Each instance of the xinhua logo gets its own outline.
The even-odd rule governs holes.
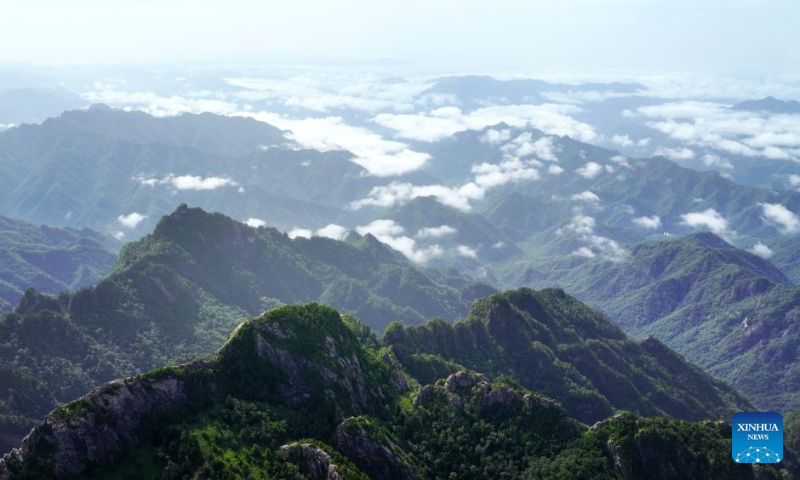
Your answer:
[[[777,463],[783,459],[783,418],[779,413],[771,412],[742,412],[734,415],[732,425],[732,458],[739,463]]]

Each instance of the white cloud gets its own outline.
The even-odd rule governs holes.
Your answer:
[[[576,173],[577,173],[585,178],[590,179],[594,178],[600,174],[603,169],[602,165],[595,162],[588,162],[582,167],[576,169]]]
[[[734,167],[730,161],[715,154],[704,154],[701,159],[704,165],[709,167],[713,167],[725,169],[733,169]]]
[[[336,240],[343,240],[347,237],[348,229],[340,225],[335,224],[331,223],[326,226],[319,229],[314,232],[314,235],[322,237],[330,238]]]
[[[351,203],[351,208],[358,209],[367,206],[389,207],[419,197],[433,196],[442,204],[464,211],[471,210],[470,201],[483,199],[487,190],[504,184],[536,180],[540,178],[538,170],[533,167],[535,160],[524,161],[517,158],[508,158],[497,164],[482,163],[472,166],[473,180],[460,186],[450,187],[439,185],[416,186],[407,182],[394,182],[390,184],[373,187],[369,194],[364,198]]]
[[[765,259],[771,258],[775,253],[767,246],[760,242],[755,243],[749,250],[750,252],[755,254]]]
[[[348,125],[339,117],[293,119],[267,112],[243,113],[241,115],[251,117],[278,127],[287,131],[286,137],[296,142],[303,147],[322,151],[343,150],[352,152],[355,156],[352,161],[366,169],[370,174],[377,176],[389,176],[402,174],[419,169],[431,158],[429,154],[412,150],[404,143],[385,139],[381,136],[364,128]]]
[[[790,174],[788,177],[789,184],[791,188],[796,189],[800,189],[800,175],[794,174]]]
[[[480,108],[466,114],[454,107],[449,107],[447,111],[435,110],[427,113],[413,114],[379,114],[373,120],[380,125],[395,131],[399,137],[430,142],[434,142],[450,136],[458,132],[469,130],[478,130],[502,123],[515,127],[535,127],[548,134],[557,135],[567,135],[582,141],[592,141],[598,136],[590,125],[575,120],[569,114],[578,113],[581,109],[573,105],[559,104],[544,104],[536,105],[525,104],[521,105],[497,105]]]
[[[532,136],[530,132],[524,132],[514,139],[500,148],[507,156],[523,158],[533,156],[540,160],[554,162],[558,162],[557,154],[560,150],[559,146],[555,144],[554,137],[550,136],[544,136],[532,142]]]
[[[581,193],[573,195],[570,199],[577,201],[581,201],[585,202],[596,203],[600,201],[599,196],[594,193],[590,191],[585,191]]]
[[[266,226],[266,222],[263,220],[256,218],[248,218],[245,224],[251,227],[256,228],[262,227]]]
[[[620,155],[616,155],[611,157],[610,156],[609,160],[617,164],[621,167],[631,169],[633,168],[628,161],[628,159],[624,156]]]
[[[651,120],[646,123],[649,127],[666,134],[676,140],[701,147],[711,148],[730,154],[753,157],[761,156],[773,159],[794,160],[800,159],[800,115],[778,114],[732,110],[727,105],[705,102],[688,101],[641,107],[638,112]]]
[[[800,232],[800,218],[795,214],[784,206],[780,204],[775,204],[763,203],[759,205],[762,207],[763,219],[767,222],[774,225],[780,229],[782,233],[788,234],[792,234]]]
[[[476,250],[468,246],[464,245],[458,245],[456,250],[459,255],[470,258],[477,258],[477,254]]]
[[[613,262],[624,262],[628,257],[629,253],[624,247],[614,240],[595,233],[596,223],[594,218],[579,213],[566,225],[555,232],[559,235],[574,234],[582,241],[587,244],[574,251],[573,255],[589,258],[593,258],[599,256],[605,260]]]
[[[595,258],[596,255],[590,248],[586,247],[580,247],[580,248],[573,252],[573,255],[582,257],[587,258]]]
[[[480,163],[482,164],[472,166],[472,173],[475,174],[474,183],[485,190],[494,187],[510,183],[531,180],[535,180],[539,178],[538,170],[531,167],[529,162],[523,161],[517,158],[505,159],[499,164]]]
[[[627,134],[621,135],[615,134],[610,138],[610,142],[621,147],[626,148],[634,146],[639,147],[644,147],[648,145],[651,139],[648,137],[641,138],[637,140],[635,139],[631,139]]]
[[[685,147],[675,148],[668,148],[660,147],[655,151],[655,155],[663,156],[673,160],[687,160],[691,159],[695,157],[695,152],[690,149]]]
[[[511,131],[508,129],[497,130],[495,129],[488,129],[480,139],[483,142],[493,144],[500,144],[507,141],[511,139]]]
[[[305,228],[295,228],[289,231],[287,234],[292,239],[300,237],[302,238],[323,237],[338,240],[343,240],[347,235],[348,229],[342,226],[333,223],[316,230],[313,230]]]
[[[557,234],[563,234],[564,231],[571,231],[580,234],[593,234],[596,223],[594,218],[584,215],[578,214],[564,227],[556,231]]]
[[[173,116],[185,113],[195,113],[208,112],[223,115],[230,115],[240,110],[238,104],[218,99],[200,98],[190,98],[179,96],[162,97],[152,92],[129,92],[116,90],[112,87],[107,85],[98,85],[99,89],[84,93],[82,96],[91,103],[101,103],[116,107],[121,107],[127,110],[135,110],[142,111],[157,117]]]
[[[561,103],[578,104],[589,102],[598,102],[613,98],[623,98],[633,96],[628,92],[622,92],[610,90],[601,91],[597,90],[572,90],[570,91],[550,91],[542,92],[541,95],[549,100]]]
[[[238,183],[228,178],[220,177],[203,177],[197,176],[185,175],[172,178],[171,182],[174,187],[179,190],[213,190],[227,186],[237,186]]]
[[[291,107],[301,108],[319,112],[327,112],[334,109],[350,109],[376,113],[383,110],[398,111],[410,111],[419,100],[418,96],[432,85],[424,79],[408,79],[403,82],[387,82],[370,75],[339,75],[332,76],[319,75],[313,78],[306,76],[298,76],[286,78],[228,78],[226,83],[247,89],[234,95],[239,99],[249,101],[269,101]],[[427,96],[421,100],[424,104],[451,101],[451,97],[437,97]]]
[[[692,227],[704,227],[716,234],[722,234],[726,232],[728,227],[728,221],[715,210],[710,208],[702,212],[694,212],[682,215],[681,216],[683,224]]]
[[[160,185],[170,186],[177,190],[213,190],[224,187],[231,186],[239,186],[238,182],[226,177],[206,177],[187,175],[177,176],[172,173],[160,179],[141,176],[133,177],[134,180],[146,186],[153,187]]]
[[[378,219],[366,225],[356,227],[356,232],[363,236],[369,233],[376,237],[387,236],[398,236],[404,233],[404,228],[392,220],[386,219]]]
[[[611,137],[611,142],[624,148],[632,146],[635,142],[627,135],[618,135],[616,134]]]
[[[548,166],[548,171],[549,173],[554,175],[558,175],[564,172],[564,170],[561,166],[553,164]]]
[[[660,228],[662,224],[661,220],[659,216],[654,215],[652,216],[644,216],[632,219],[634,223],[644,228],[649,229],[656,229]]]
[[[362,235],[371,234],[383,243],[398,251],[415,263],[424,264],[433,258],[443,255],[445,251],[438,245],[433,245],[422,248],[417,248],[416,241],[408,236],[402,235],[404,231],[403,227],[391,220],[383,219],[372,221],[370,224],[356,227],[356,231]]]
[[[447,225],[443,225],[439,227],[434,227],[422,228],[416,233],[415,237],[420,239],[427,238],[437,238],[457,233],[457,229],[454,228]]]
[[[290,238],[293,239],[300,237],[301,238],[312,238],[313,233],[310,229],[298,228],[294,228],[287,233]]]
[[[124,240],[125,236],[126,236],[124,232],[121,231],[117,231],[112,234],[112,235],[114,238],[120,241]]]
[[[127,215],[119,215],[116,220],[124,227],[130,229],[134,229],[149,216],[134,212],[133,212]]]

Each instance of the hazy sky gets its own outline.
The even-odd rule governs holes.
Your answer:
[[[424,69],[477,70],[481,69],[635,71],[685,71],[742,75],[792,74],[800,71],[800,0],[589,0],[463,1],[407,0],[393,2],[349,0],[321,1],[181,0],[165,1],[143,0],[0,0],[0,61],[19,61],[32,63],[139,62],[202,60],[213,62],[238,62],[401,61]]]

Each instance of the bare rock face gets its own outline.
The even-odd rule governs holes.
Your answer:
[[[336,430],[334,443],[338,451],[343,454],[361,470],[372,478],[406,480],[413,480],[418,478],[406,452],[392,440],[386,432],[380,430],[364,417],[349,418],[341,423]]]
[[[376,360],[366,358],[360,345],[349,330],[333,328],[337,325],[342,326],[339,314],[332,310],[318,306],[308,306],[309,309],[319,309],[320,324],[326,321],[333,325],[328,333],[319,333],[327,329],[319,328],[316,335],[308,335],[307,327],[299,322],[277,316],[273,317],[269,312],[237,328],[229,341],[221,351],[222,356],[240,357],[247,352],[255,353],[259,367],[270,371],[276,377],[282,378],[274,386],[274,392],[264,392],[271,394],[277,393],[281,401],[293,408],[303,408],[322,397],[332,406],[339,418],[375,411],[388,397],[391,392],[406,392],[409,386],[400,366],[388,351],[377,360],[390,366],[387,376],[379,381],[370,383],[365,372],[374,367],[368,363]],[[252,368],[253,364],[247,364],[244,368]],[[231,368],[243,368],[234,364]]]
[[[295,444],[280,446],[280,450],[288,455],[290,462],[297,464],[300,468],[301,472],[311,480],[342,480],[341,476],[338,472],[337,467],[333,462],[329,454],[311,444]]]
[[[473,387],[477,382],[488,382],[485,376],[478,374],[472,374],[466,371],[459,371],[449,376],[445,382],[445,389],[451,392],[461,389]]]
[[[0,459],[0,479],[8,480],[13,478],[14,467],[24,464],[29,469],[38,469],[45,477],[80,476],[90,464],[112,461],[123,447],[137,443],[136,433],[146,416],[173,408],[186,400],[185,384],[179,377],[170,373],[157,377],[137,377],[112,381],[96,388],[80,399],[56,409],[23,440],[22,445]]]
[[[282,403],[311,415],[327,415],[331,425],[335,425],[347,416],[377,412],[391,396],[409,389],[404,373],[390,352],[377,358],[367,354],[352,331],[345,325],[336,310],[314,304],[286,308],[248,321],[238,327],[213,359],[161,370],[140,376],[109,382],[76,401],[56,409],[24,439],[22,445],[0,460],[0,480],[10,480],[23,469],[27,478],[80,476],[90,467],[112,463],[124,447],[138,444],[137,434],[152,416],[189,403],[198,404],[227,394],[252,396]],[[331,470],[330,457],[322,450],[302,447],[297,453],[298,463],[316,478],[340,478],[335,466]],[[363,443],[363,447],[380,459],[389,460],[394,451],[383,444]],[[359,451],[358,435],[350,441],[346,434],[341,441]],[[378,377],[367,373],[380,372]]]
[[[392,371],[391,384],[398,392],[406,392],[410,390],[410,387],[401,367],[395,356],[388,351],[384,351],[381,356],[381,359],[386,363],[392,366],[393,372]]]

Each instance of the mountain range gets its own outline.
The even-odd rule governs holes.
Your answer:
[[[798,365],[800,287],[790,284],[785,275],[768,261],[754,254],[736,248],[712,233],[699,233],[675,239],[646,242],[633,246],[624,262],[612,262],[595,259],[557,258],[546,261],[516,262],[508,264],[506,282],[540,287],[558,285],[606,313],[624,330],[635,337],[656,337],[717,377],[730,381],[765,410],[791,411],[800,408],[796,393],[800,387]]]
[[[373,329],[380,330],[394,319],[416,324],[434,316],[457,318],[465,315],[473,299],[494,291],[490,286],[476,285],[457,275],[431,271],[424,272],[373,237],[351,234],[345,242],[318,237],[293,239],[272,228],[253,228],[219,214],[212,214],[182,206],[160,221],[154,233],[124,247],[110,275],[95,285],[52,297],[29,288],[13,312],[0,321],[3,342],[0,352],[5,374],[0,383],[0,392],[4,392],[2,415],[14,426],[23,418],[35,418],[49,411],[54,401],[65,402],[82,394],[93,385],[118,377],[130,375],[183,359],[195,358],[216,348],[241,319],[279,305],[315,300],[328,303],[366,320]],[[22,377],[39,379],[29,387],[42,402],[23,401],[16,392]]]
[[[196,114],[163,117],[98,105],[0,132],[0,311],[10,311],[0,321],[0,451],[10,450],[35,426],[17,451],[0,462],[0,478],[74,473],[97,477],[212,475],[332,478],[446,478],[456,471],[495,478],[640,477],[651,467],[657,477],[770,478],[793,473],[800,375],[799,190],[753,185],[711,168],[700,171],[659,155],[639,159],[567,136],[503,122],[458,132],[437,141],[408,140],[407,148],[430,157],[418,169],[390,177],[372,174],[358,154],[325,146],[312,149],[302,135],[245,117]],[[464,111],[479,111],[485,103],[506,105],[604,89],[611,95],[636,95],[641,84],[602,84],[578,88],[536,81],[501,82],[489,77],[443,77],[424,94],[461,97]],[[784,471],[725,465],[733,412],[773,409],[787,415],[788,456]],[[768,98],[720,110],[784,116],[791,103]],[[752,170],[787,177],[793,170],[753,160]]]
[[[74,290],[94,284],[108,274],[115,260],[119,245],[113,238],[86,229],[82,230],[49,227],[45,225],[35,225],[0,217],[0,312],[10,311],[17,303],[26,289],[32,288],[45,293],[55,294],[68,290]]]
[[[779,478],[796,473],[795,453],[787,447],[781,464],[749,465],[730,462],[731,425],[724,421],[693,423],[621,413],[589,427],[570,417],[557,400],[521,387],[511,377],[493,381],[479,373],[461,370],[424,387],[410,381],[392,352],[358,324],[328,307],[308,304],[275,308],[238,326],[217,353],[195,362],[106,383],[77,400],[55,410],[27,436],[22,445],[0,460],[0,477],[18,479],[81,475],[96,478],[212,476],[227,477],[339,479],[491,477],[574,478]],[[545,293],[539,300],[553,297]]]
[[[292,239],[273,228],[253,228],[221,215],[182,206],[161,220],[153,233],[124,247],[110,275],[95,286],[52,297],[29,289],[15,310],[0,320],[0,335],[5,339],[0,352],[6,375],[0,385],[3,398],[4,438],[12,438],[56,405],[77,397],[95,384],[159,367],[201,357],[215,349],[242,318],[282,305],[314,300],[335,305],[377,332],[388,326],[386,341],[391,344],[398,326],[392,319],[415,325],[434,317],[456,320],[462,318],[480,330],[470,335],[496,338],[487,344],[464,345],[466,354],[424,349],[421,345],[396,346],[400,360],[438,357],[429,368],[452,365],[478,370],[491,376],[511,374],[530,388],[537,388],[562,401],[572,414],[585,421],[597,421],[619,409],[691,419],[715,418],[752,405],[746,398],[696,369],[654,339],[637,345],[601,316],[560,292],[533,293],[526,291],[472,303],[495,289],[447,272],[420,269],[370,235],[350,234],[344,242],[320,237]],[[525,371],[546,369],[549,380],[534,381]],[[495,303],[505,309],[499,317],[484,310]],[[454,332],[443,330],[440,341],[447,342]],[[621,385],[636,389],[619,398]],[[431,382],[439,378],[427,373],[420,381]],[[513,353],[519,341],[530,345]],[[477,360],[488,356],[491,369]]]

